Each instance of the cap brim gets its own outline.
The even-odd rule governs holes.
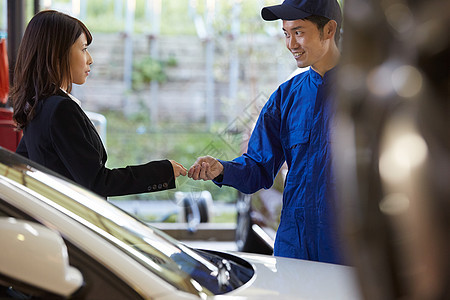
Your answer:
[[[265,7],[261,10],[261,15],[263,19],[267,21],[271,21],[279,19],[286,20],[291,20],[304,19],[312,14],[304,11],[291,6],[280,4],[282,5],[277,5],[273,6]]]

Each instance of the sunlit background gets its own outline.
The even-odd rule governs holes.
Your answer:
[[[198,156],[211,155],[224,159],[231,159],[239,155],[245,148],[245,144],[259,111],[272,92],[296,69],[295,61],[285,48],[280,21],[264,22],[260,16],[261,8],[277,1],[173,0],[71,0],[40,0],[40,9],[57,9],[81,19],[88,27],[93,35],[93,42],[88,48],[95,61],[86,84],[73,87],[73,94],[81,100],[83,108],[87,111],[101,114],[105,119],[99,119],[108,153],[108,166],[112,168],[166,158],[178,161],[188,169]],[[167,192],[121,197],[116,199],[175,199],[175,192],[209,190],[214,201],[234,202],[236,197],[236,190],[225,187],[220,189],[210,182],[195,182],[186,178],[179,178],[177,183],[178,189]],[[6,13],[7,0],[1,0],[0,30],[4,36],[7,31]],[[33,0],[25,2],[27,21],[33,16]]]
[[[450,262],[449,258],[450,140],[449,108],[450,60],[450,2],[445,0],[414,1],[410,0],[345,0],[342,57],[339,73],[338,111],[333,145],[336,157],[339,214],[350,262],[357,269],[365,299],[447,299],[449,294]],[[91,75],[86,85],[74,87],[73,94],[80,99],[85,110],[95,113],[109,154],[109,168],[164,158],[174,159],[189,167],[199,155],[210,155],[224,159],[231,159],[241,154],[260,110],[274,89],[296,70],[295,61],[285,48],[280,21],[266,22],[260,18],[261,7],[282,1],[168,0],[78,0],[39,1],[43,9],[52,8],[66,12],[83,20],[92,32],[94,39],[89,49],[94,59]],[[233,188],[218,188],[210,182],[195,182],[186,178],[178,178],[175,191],[116,198],[112,200],[165,200],[176,204],[181,192],[199,194],[206,191],[215,203],[233,204],[238,194]],[[6,0],[0,0],[0,37],[6,37]],[[215,216],[215,222],[235,222],[235,211],[230,210],[221,216]],[[33,15],[33,1],[26,0],[26,19]],[[140,215],[144,219],[150,220],[156,216]]]

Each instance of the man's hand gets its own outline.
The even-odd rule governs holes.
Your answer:
[[[223,165],[216,159],[210,156],[206,156],[202,157],[199,157],[195,163],[191,166],[188,173],[188,177],[189,177],[195,180],[199,180],[201,179],[205,181],[208,180],[212,180],[218,176],[223,172]]]
[[[174,173],[175,178],[176,178],[181,175],[184,176],[186,176],[187,172],[187,169],[181,164],[173,160],[169,160],[172,165]]]

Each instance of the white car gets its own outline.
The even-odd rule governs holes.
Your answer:
[[[111,204],[104,199],[36,164],[0,147],[0,298],[5,299],[165,299],[357,299],[361,298],[354,270],[345,266],[260,255],[239,253],[229,253],[192,249],[142,222]]]

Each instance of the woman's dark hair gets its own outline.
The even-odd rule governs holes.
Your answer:
[[[319,30],[321,37],[322,37],[324,26],[331,20],[327,18],[322,16],[314,15],[312,15],[305,18],[305,20],[307,20],[315,24]],[[335,35],[335,39],[336,45],[339,45],[340,35],[340,30],[341,30],[339,22],[338,21]]]
[[[52,10],[46,10],[38,13],[31,19],[26,29],[19,48],[14,71],[14,77],[11,95],[12,104],[14,111],[13,116],[17,124],[18,129],[24,129],[34,116],[35,108],[38,102],[52,95],[59,93],[62,86],[67,84],[67,92],[70,92],[72,88],[72,82],[69,57],[71,47],[83,32],[86,36],[88,46],[92,41],[92,35],[84,24],[77,19],[63,13]]]

